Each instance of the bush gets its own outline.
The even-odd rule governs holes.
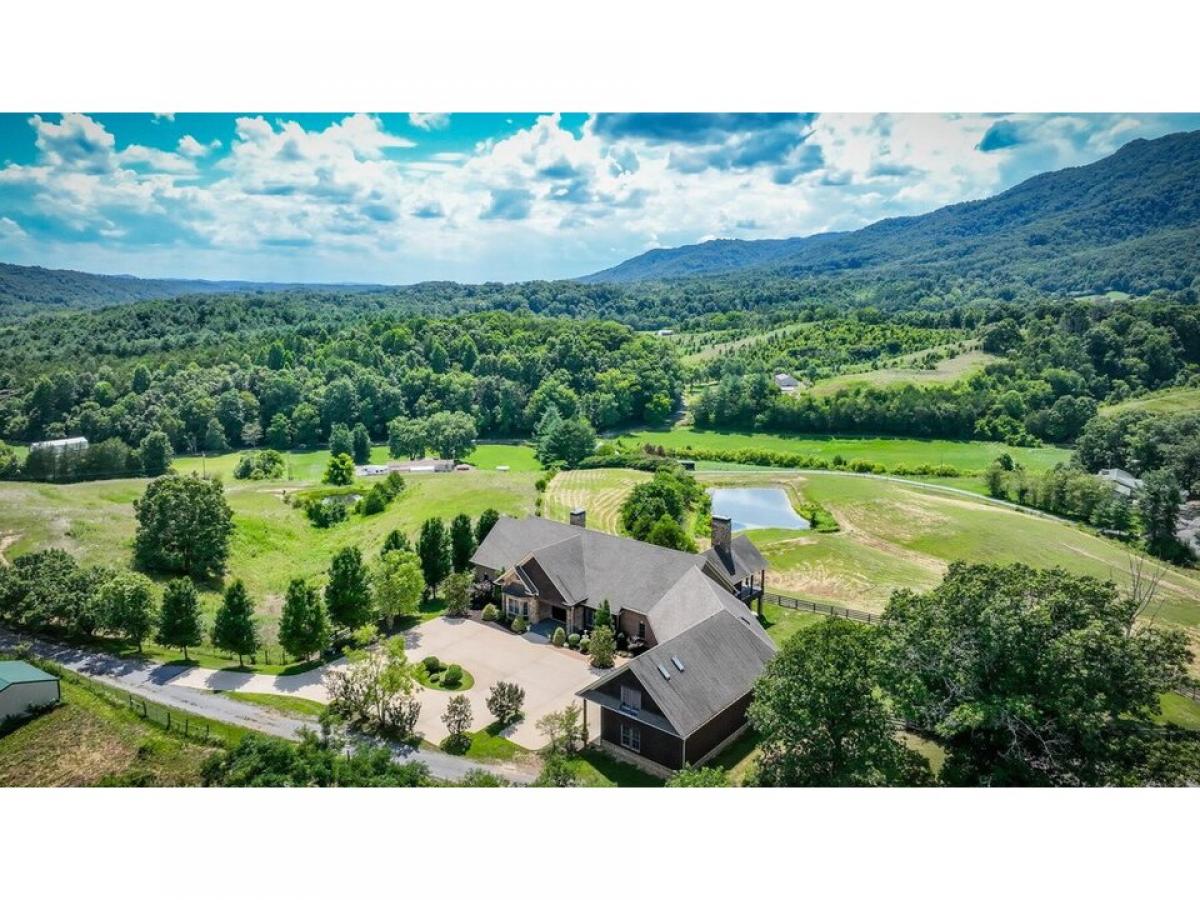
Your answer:
[[[463,669],[457,664],[451,664],[445,670],[441,682],[444,687],[451,688],[459,686],[463,680]]]
[[[272,448],[259,451],[252,451],[241,456],[234,470],[234,477],[238,479],[245,479],[258,480],[283,478],[285,471],[285,460],[282,454]]]
[[[578,643],[578,648],[580,652],[585,653],[589,651],[591,640],[589,636],[583,636]]]
[[[326,501],[316,498],[305,501],[304,512],[313,525],[319,528],[327,528],[347,520],[348,516],[346,505],[335,500]]]
[[[568,638],[568,643],[571,648],[574,649],[579,647],[582,639],[582,636],[577,632],[573,632]]]
[[[510,627],[513,632],[517,634],[524,634],[527,630],[528,626],[525,618],[521,616],[517,616],[512,622]]]
[[[428,674],[432,675],[442,670],[444,667],[440,660],[435,656],[430,656],[422,659],[422,665]]]
[[[554,632],[551,639],[552,644],[557,647],[563,647],[567,639],[565,631],[562,627],[557,627]]]
[[[494,604],[489,603],[484,606],[482,612],[482,621],[493,622],[499,618],[499,612],[497,608]]]

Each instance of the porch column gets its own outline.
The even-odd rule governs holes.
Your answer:
[[[586,698],[581,697],[582,709],[583,735],[583,743],[586,748],[590,740],[587,717],[587,702]]]

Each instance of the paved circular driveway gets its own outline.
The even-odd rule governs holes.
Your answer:
[[[444,663],[457,663],[470,672],[475,680],[472,688],[464,693],[470,698],[474,718],[472,728],[478,730],[493,720],[485,704],[492,684],[501,680],[515,682],[525,689],[524,720],[504,733],[509,739],[524,747],[536,750],[543,742],[536,729],[536,721],[546,714],[580,702],[574,694],[607,671],[591,668],[586,655],[551,646],[540,636],[529,634],[519,636],[495,626],[467,619],[439,618],[422,624],[405,634],[409,660],[416,663],[428,656],[436,656]],[[440,719],[453,693],[426,689],[420,693],[421,709],[419,728],[427,739],[436,743],[448,734]],[[589,731],[598,735],[598,715],[589,716]]]

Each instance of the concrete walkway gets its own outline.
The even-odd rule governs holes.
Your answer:
[[[326,696],[320,681],[323,669],[292,676],[251,675],[191,667],[169,666],[138,660],[129,660],[40,639],[29,639],[0,628],[0,649],[7,650],[28,640],[35,655],[54,662],[79,674],[186,713],[232,724],[281,738],[295,740],[301,728],[316,728],[313,721],[290,716],[285,713],[232,699],[212,691],[239,690],[263,693],[290,694],[323,701]],[[507,764],[478,762],[432,750],[391,743],[394,757],[399,761],[419,761],[426,764],[434,778],[457,781],[473,769],[483,769],[518,784],[529,784],[537,775],[532,769]]]

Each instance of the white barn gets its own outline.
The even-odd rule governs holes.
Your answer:
[[[60,685],[57,677],[22,661],[0,661],[0,722],[25,715],[32,709],[56,703],[60,698]]]

